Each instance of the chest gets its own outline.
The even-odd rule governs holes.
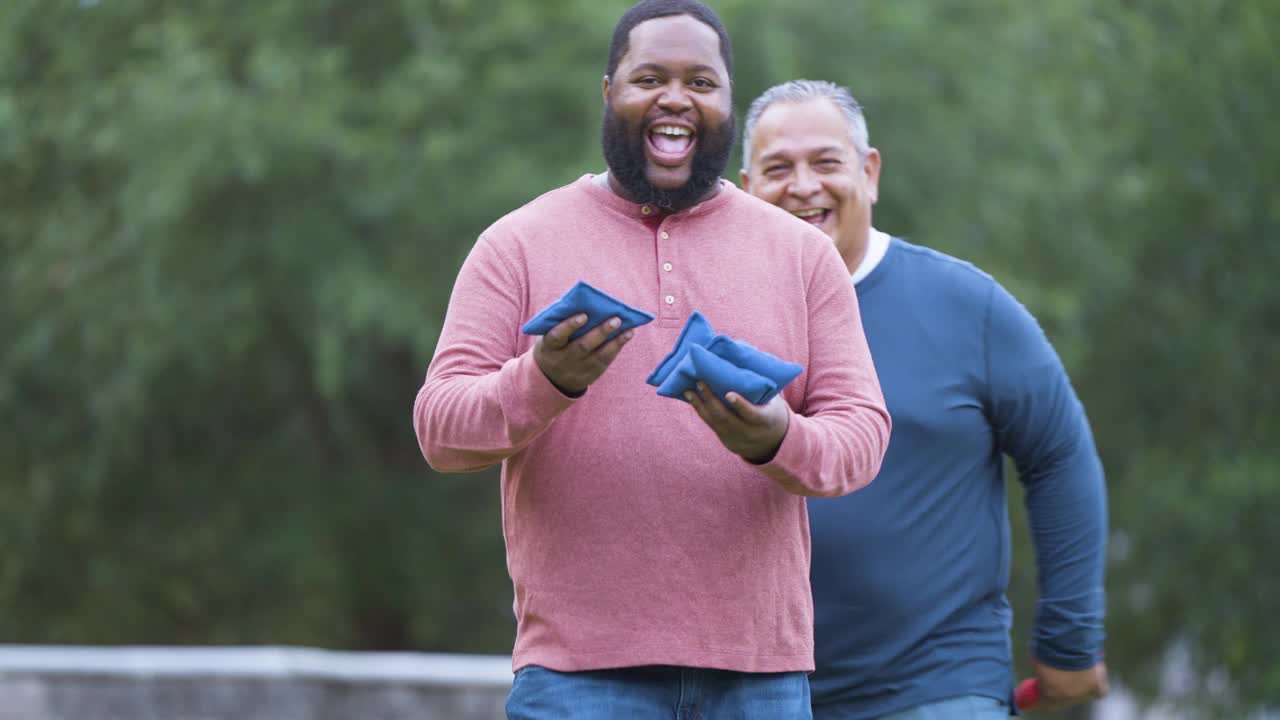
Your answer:
[[[731,335],[793,362],[806,363],[808,310],[801,254],[766,232],[716,231],[701,223],[669,219],[644,222],[581,224],[529,239],[526,257],[530,259],[525,315],[529,317],[558,298],[572,283],[583,280],[618,299],[653,315],[656,320],[632,344],[653,346],[641,353],[656,360],[668,351],[692,312],[701,311],[717,332]]]
[[[892,443],[899,446],[938,448],[954,446],[985,451],[992,443],[992,431],[987,412],[986,381],[986,350],[981,324],[948,317],[947,308],[936,307],[928,303],[887,302],[887,298],[860,298],[864,330],[893,424]]]

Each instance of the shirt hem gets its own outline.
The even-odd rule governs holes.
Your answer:
[[[1002,692],[998,689],[987,687],[964,688],[959,687],[937,688],[930,692],[901,697],[895,700],[878,703],[869,703],[857,700],[847,700],[825,703],[814,697],[813,706],[815,717],[820,717],[824,720],[869,720],[899,713],[903,713],[925,706],[963,697],[983,697],[993,699],[1008,706],[1010,699],[1008,691]]]
[[[526,652],[513,655],[512,668],[514,673],[527,666],[534,665],[562,672],[573,672],[656,665],[692,667],[752,673],[804,672],[809,674],[814,668],[813,652],[802,652],[791,654],[757,654],[733,651],[710,651],[703,649],[674,649],[667,647],[653,650],[600,651],[587,653]]]

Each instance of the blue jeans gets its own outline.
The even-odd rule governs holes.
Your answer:
[[[1009,716],[1009,708],[1005,703],[993,698],[975,695],[951,698],[938,702],[920,706],[885,716],[879,720],[1007,720]]]
[[[516,674],[506,706],[508,720],[736,720],[811,720],[809,685],[806,673],[744,673],[709,669],[659,666],[565,673],[528,665]]]

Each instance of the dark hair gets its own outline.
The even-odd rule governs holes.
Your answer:
[[[713,29],[718,35],[721,56],[728,74],[732,77],[732,49],[727,31],[717,14],[707,6],[696,0],[642,0],[621,16],[614,30],[610,45],[606,75],[612,78],[622,57],[629,50],[629,38],[631,30],[640,23],[657,18],[681,15],[689,15]]]

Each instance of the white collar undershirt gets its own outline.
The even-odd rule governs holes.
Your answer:
[[[877,267],[884,257],[890,244],[890,235],[871,227],[869,232],[866,251],[857,268],[852,274],[852,281],[855,285],[865,278]]]

